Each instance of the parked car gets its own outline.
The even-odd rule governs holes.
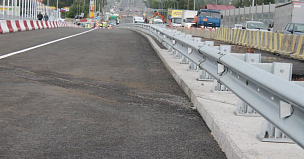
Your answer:
[[[281,32],[281,33],[286,34],[302,35],[304,35],[304,23],[288,23],[283,29]]]
[[[261,30],[262,31],[266,31],[268,30],[263,22],[253,21],[245,21],[247,22],[243,23],[242,28],[243,29],[255,31]]]
[[[235,25],[231,28],[234,29],[242,29],[242,24],[233,24]]]

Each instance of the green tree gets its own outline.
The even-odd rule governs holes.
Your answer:
[[[235,1],[233,5],[237,8],[239,7],[243,8],[241,7],[248,7],[252,4],[251,0],[237,0],[239,1]]]
[[[61,8],[71,6],[73,4],[73,0],[66,0],[62,1],[58,0],[58,7]],[[55,6],[55,8],[57,4],[57,0],[49,0],[49,6]],[[47,5],[47,0],[43,0],[43,4]]]
[[[246,7],[244,6],[248,7],[252,5],[252,0],[238,0],[233,3],[233,4],[236,8],[241,7]],[[255,0],[255,5],[262,5],[264,3],[266,5],[270,3],[273,3],[271,4],[275,3],[275,0]]]
[[[84,3],[83,1],[79,0],[78,1],[74,1],[74,2],[67,13],[66,12],[66,17],[71,18],[73,18],[77,15],[81,15],[79,14],[84,13],[84,15],[86,18],[89,12],[89,3]]]

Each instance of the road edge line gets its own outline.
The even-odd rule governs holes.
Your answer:
[[[28,51],[41,47],[54,43],[67,39],[77,36],[90,32],[94,30],[97,30],[95,29],[97,28],[93,29],[87,31],[72,35],[62,38],[48,42],[41,44],[31,47],[17,51],[10,53],[6,53],[8,54],[2,55],[0,56],[0,60],[8,57],[22,53]]]

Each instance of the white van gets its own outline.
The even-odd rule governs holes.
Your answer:
[[[191,27],[193,23],[194,24],[196,24],[192,22],[194,19],[195,15],[197,15],[197,11],[191,10],[183,10],[182,17],[182,27]]]
[[[133,21],[133,23],[144,23],[145,22],[143,18],[144,17],[140,17],[134,16]]]

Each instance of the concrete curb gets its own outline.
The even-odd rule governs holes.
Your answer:
[[[260,132],[261,124],[264,119],[263,117],[245,117],[235,116],[234,112],[236,109],[236,105],[238,98],[232,93],[216,92],[212,94],[211,90],[214,82],[202,81],[198,81],[194,80],[198,77],[198,72],[187,71],[187,65],[180,64],[179,59],[175,59],[167,50],[161,49],[159,47],[156,43],[150,36],[135,30],[133,30],[144,36],[151,44],[154,49],[176,81],[188,96],[210,129],[215,139],[216,140],[228,159],[255,158],[265,158],[269,159],[288,158],[303,158],[304,152],[302,148],[295,144],[274,143],[266,142],[262,142],[257,139],[256,136]]]

